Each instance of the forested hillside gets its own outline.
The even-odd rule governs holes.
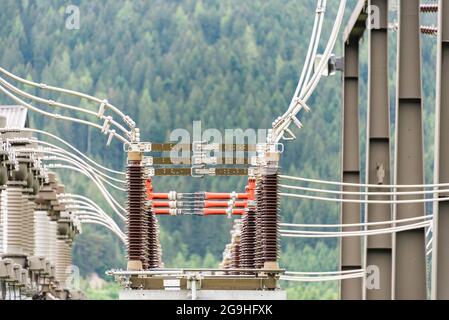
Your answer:
[[[67,1],[2,0],[0,14],[0,65],[16,74],[36,81],[81,91],[107,99],[133,117],[141,129],[142,141],[166,142],[170,132],[177,128],[191,129],[193,121],[201,120],[203,129],[250,128],[269,128],[273,120],[286,109],[293,93],[307,48],[314,17],[315,1],[311,0],[162,0],[104,1],[72,0],[80,9],[80,30],[65,29]],[[297,141],[287,143],[282,162],[282,171],[291,175],[337,180],[340,176],[340,79],[339,75],[324,79],[309,102],[313,111],[302,120],[306,128],[297,133]],[[170,267],[194,266],[216,267],[227,242],[232,222],[226,218],[167,217],[160,219],[165,266]],[[96,272],[102,276],[107,269],[125,266],[125,252],[119,241],[106,231],[95,227],[84,227],[84,233],[75,241],[74,257],[84,276]],[[106,138],[99,133],[81,126],[51,121],[32,113],[32,125],[60,135],[102,163],[116,169],[123,169],[125,160],[121,145],[117,141],[109,148],[105,147]],[[339,257],[336,240],[284,240],[282,244],[282,266],[290,271],[337,270]],[[287,200],[281,204],[282,221],[300,223],[338,223],[338,205],[319,202]],[[155,179],[155,190],[196,191],[200,190],[229,191],[245,187],[244,179],[160,179]],[[425,59],[426,125],[427,169],[429,174],[432,158],[430,140],[433,136],[431,117],[433,106],[433,85],[432,66],[435,49],[430,49],[433,41],[425,40]],[[289,298],[334,298],[338,296],[338,283],[289,285]],[[73,192],[89,195],[107,208],[94,186],[78,175],[68,172],[60,172],[61,179]],[[338,1],[329,1],[329,11],[323,34],[326,40],[333,22]],[[366,90],[361,90],[362,106],[366,105]],[[6,97],[0,96],[0,103],[12,104]],[[98,106],[81,104],[96,111]],[[362,67],[362,78],[366,78],[366,67]],[[361,125],[361,142],[365,138]],[[335,53],[341,54],[340,43]],[[349,1],[349,8],[353,7],[355,1]],[[116,194],[124,202],[124,195]],[[365,107],[360,113],[365,117]]]

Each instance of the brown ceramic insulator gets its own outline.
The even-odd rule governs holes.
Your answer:
[[[154,216],[156,230],[157,238],[156,236],[157,242],[156,240],[157,250],[157,262],[158,268],[163,268],[164,266],[162,259],[162,247],[160,241],[160,230],[158,222],[156,215],[152,215]]]
[[[240,255],[240,244],[239,242],[235,242],[232,244],[231,253],[231,269],[237,269],[241,268]],[[232,272],[233,275],[239,274],[239,272]]]
[[[438,33],[438,29],[437,27],[429,26],[421,26],[421,32],[422,34],[431,35],[437,35]]]
[[[157,221],[155,216],[150,207],[147,209],[148,227],[148,268],[150,269],[159,267],[159,262],[160,258],[159,257],[158,234]]]
[[[255,219],[256,227],[255,250],[256,254],[255,261],[255,267],[259,269],[263,267],[263,261],[262,238],[263,237],[262,230],[263,232],[262,225],[262,215],[264,206],[262,194],[262,179],[258,179],[256,187],[256,215]]]
[[[145,208],[146,197],[144,173],[143,168],[140,161],[128,161],[127,178],[128,199],[127,208],[128,214],[127,221],[128,243],[128,260],[134,260],[141,261],[144,269],[148,268],[148,218]]]
[[[420,9],[421,7],[421,12],[426,13],[438,12],[439,8],[438,4],[436,3],[429,3],[425,4],[421,4]]]
[[[260,196],[262,205],[260,218],[261,244],[261,261],[259,261],[261,268],[267,262],[277,262],[279,249],[279,227],[278,216],[279,206],[278,183],[278,175],[277,174],[267,174],[262,176],[261,181]]]
[[[245,269],[252,269],[256,268],[256,212],[255,208],[249,208],[243,216],[243,220],[240,253],[241,267]]]

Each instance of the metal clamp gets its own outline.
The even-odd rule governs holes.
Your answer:
[[[216,152],[220,151],[220,145],[217,143],[208,144],[204,141],[194,141],[192,144],[192,151],[195,153],[199,153],[215,151]]]
[[[127,116],[123,117],[123,120],[128,127],[132,129],[134,129],[136,127],[136,123],[135,122],[130,116],[126,115]]]
[[[142,161],[142,165],[145,166],[152,166],[154,162],[152,156],[144,156]]]
[[[195,165],[191,167],[191,175],[192,177],[201,178],[205,176],[215,176],[215,168],[205,168],[205,166],[203,165]]]
[[[155,169],[151,167],[145,167],[144,170],[144,175],[145,175],[149,178],[154,177],[155,175]]]
[[[139,148],[141,152],[148,153],[152,151],[152,143],[148,142],[140,142],[139,144]]]
[[[195,165],[217,165],[218,161],[217,157],[209,157],[204,154],[199,154],[201,155],[196,155],[192,156],[192,164]]]

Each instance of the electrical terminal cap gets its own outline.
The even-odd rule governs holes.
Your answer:
[[[111,129],[113,130],[110,130],[110,132],[106,145],[107,146],[109,147],[116,133],[115,129]]]
[[[228,219],[232,219],[232,217],[233,209],[231,208],[227,208],[226,210],[226,214]]]
[[[168,200],[170,201],[177,200],[177,192],[175,191],[170,191],[168,194]]]
[[[108,103],[108,100],[104,99],[101,103],[99,107],[98,116],[99,118],[103,118],[105,112],[105,108]]]
[[[302,109],[303,108],[308,114],[311,110],[310,109],[302,99],[298,98],[295,99],[296,106],[300,105]],[[291,117],[296,115],[292,114]]]
[[[139,148],[141,152],[148,153],[152,151],[152,143],[148,142],[139,142]]]
[[[152,166],[154,162],[153,161],[153,157],[151,156],[144,156],[143,159],[143,165],[146,166]]]
[[[134,129],[136,125],[135,121],[129,116],[127,114],[124,118],[123,116],[123,120],[128,127],[132,129]]]
[[[110,124],[112,120],[112,117],[111,116],[107,116],[104,121],[103,126],[101,130],[101,131],[103,134],[107,134],[108,133],[110,128]]]
[[[178,203],[177,200],[170,200],[168,204],[169,204],[169,208],[174,209],[178,207]],[[180,203],[180,207],[182,204],[183,203]]]
[[[231,208],[235,207],[235,202],[236,204],[235,198],[230,198],[232,199],[228,201],[227,204],[229,208]]]

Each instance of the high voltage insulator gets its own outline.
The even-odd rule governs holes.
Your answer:
[[[35,213],[35,255],[38,256],[48,257],[50,261],[51,252],[51,248],[53,239],[51,233],[51,221],[48,215],[48,211],[37,210]],[[55,235],[56,237],[56,230]]]
[[[255,259],[255,267],[258,269],[263,268],[263,258],[262,254],[263,250],[262,243],[262,214],[264,206],[264,203],[262,195],[262,189],[260,176],[257,180],[256,191],[256,205],[255,222],[256,226],[255,245],[255,250],[256,254]]]
[[[246,192],[248,195],[248,200],[246,204],[246,209],[242,219],[241,235],[240,248],[240,259],[241,267],[245,269],[254,269],[256,265],[256,212],[255,205],[256,179],[253,177],[248,179],[248,184],[246,188]]]
[[[22,187],[11,184],[8,186],[7,197],[7,215],[5,221],[7,228],[6,241],[7,245],[4,249],[6,253],[11,254],[23,253],[25,249],[23,238],[23,211],[24,199],[22,195]]]
[[[438,4],[436,3],[428,3],[426,4],[421,4],[420,7],[421,12],[425,13],[438,12],[439,8]]]
[[[55,261],[56,269],[56,279],[63,288],[67,288],[67,279],[69,272],[71,264],[72,259],[71,258],[71,245],[64,239],[57,239],[56,246],[56,263]]]
[[[137,269],[137,270],[148,267],[148,253],[149,249],[148,244],[148,217],[145,204],[146,200],[145,182],[144,175],[144,169],[141,162],[141,153],[131,153],[130,151],[128,160],[127,175],[128,201],[128,215],[127,219],[128,233],[128,269]]]
[[[234,237],[231,249],[231,269],[237,269],[241,268],[240,254],[241,244],[240,245],[241,238],[240,234],[235,234]],[[238,272],[232,272],[232,274],[238,274]]]
[[[434,36],[438,34],[438,28],[434,26],[421,26],[421,33],[423,34],[430,35],[434,35]]]
[[[147,212],[148,226],[148,261],[147,268],[159,268],[159,258],[158,237],[158,233],[157,220],[152,210],[151,206],[148,206]]]
[[[262,204],[262,207],[259,212],[260,218],[258,227],[261,231],[260,240],[260,244],[261,253],[259,261],[260,267],[268,268],[273,267],[269,264],[276,263],[278,259],[279,243],[278,237],[279,229],[278,213],[279,209],[278,180],[278,172],[274,173],[269,173],[262,175],[260,183],[260,200]]]
[[[256,260],[255,262],[256,254],[256,212],[254,207],[250,207],[243,216],[242,221],[242,231],[240,247],[240,253],[241,267],[245,269],[254,269],[256,266]]]

